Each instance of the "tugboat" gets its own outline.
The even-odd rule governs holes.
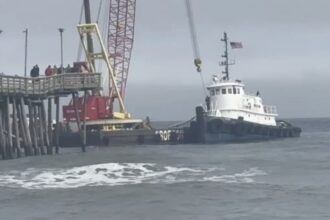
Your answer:
[[[225,45],[225,51],[223,57],[225,60],[219,64],[225,67],[225,71],[223,71],[221,76],[213,75],[212,83],[207,87],[208,95],[206,98],[206,110],[201,106],[196,107],[196,120],[192,121],[188,130],[186,130],[190,142],[196,143],[208,143],[231,142],[251,141],[290,137],[299,137],[302,130],[298,127],[292,125],[285,121],[276,119],[278,115],[275,106],[264,105],[261,97],[259,91],[254,95],[246,93],[244,84],[239,80],[231,80],[229,77],[228,65],[234,64],[229,62],[228,55],[228,39],[225,32],[222,40]],[[230,42],[231,48],[241,48],[243,44],[236,42]]]

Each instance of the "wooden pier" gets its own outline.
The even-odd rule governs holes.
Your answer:
[[[60,111],[60,98],[71,95],[74,97],[80,92],[84,92],[84,97],[90,92],[101,89],[101,73],[65,73],[47,77],[29,78],[18,76],[4,75],[0,75],[0,155],[2,159],[11,159],[25,156],[53,154],[54,150],[57,154],[59,151],[59,141],[60,123],[59,119]],[[55,105],[55,128],[53,125],[53,100]],[[82,145],[83,151],[85,148],[85,144],[83,140]],[[48,102],[47,108],[44,106],[46,101]]]

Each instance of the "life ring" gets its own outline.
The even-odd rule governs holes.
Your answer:
[[[222,130],[223,124],[222,120],[218,119],[215,119],[208,122],[208,129],[210,133],[215,133],[213,134],[220,133]]]

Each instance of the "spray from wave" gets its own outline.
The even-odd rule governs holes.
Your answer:
[[[220,168],[198,169],[167,166],[162,167],[151,163],[107,163],[77,167],[66,169],[28,169],[22,172],[17,171],[13,171],[5,173],[0,173],[0,187],[17,187],[29,189],[71,188],[75,188],[87,186],[110,186],[123,185],[140,184],[144,183],[149,184],[154,184],[159,183],[168,184],[184,182],[213,182],[236,183],[250,183],[254,182],[252,177],[267,174],[257,168],[251,168],[240,173],[232,174],[220,174],[225,170]]]

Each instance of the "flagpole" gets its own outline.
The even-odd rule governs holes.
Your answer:
[[[27,77],[27,63],[28,47],[28,30],[27,28],[23,31],[25,34],[25,53],[24,68],[24,77]]]

